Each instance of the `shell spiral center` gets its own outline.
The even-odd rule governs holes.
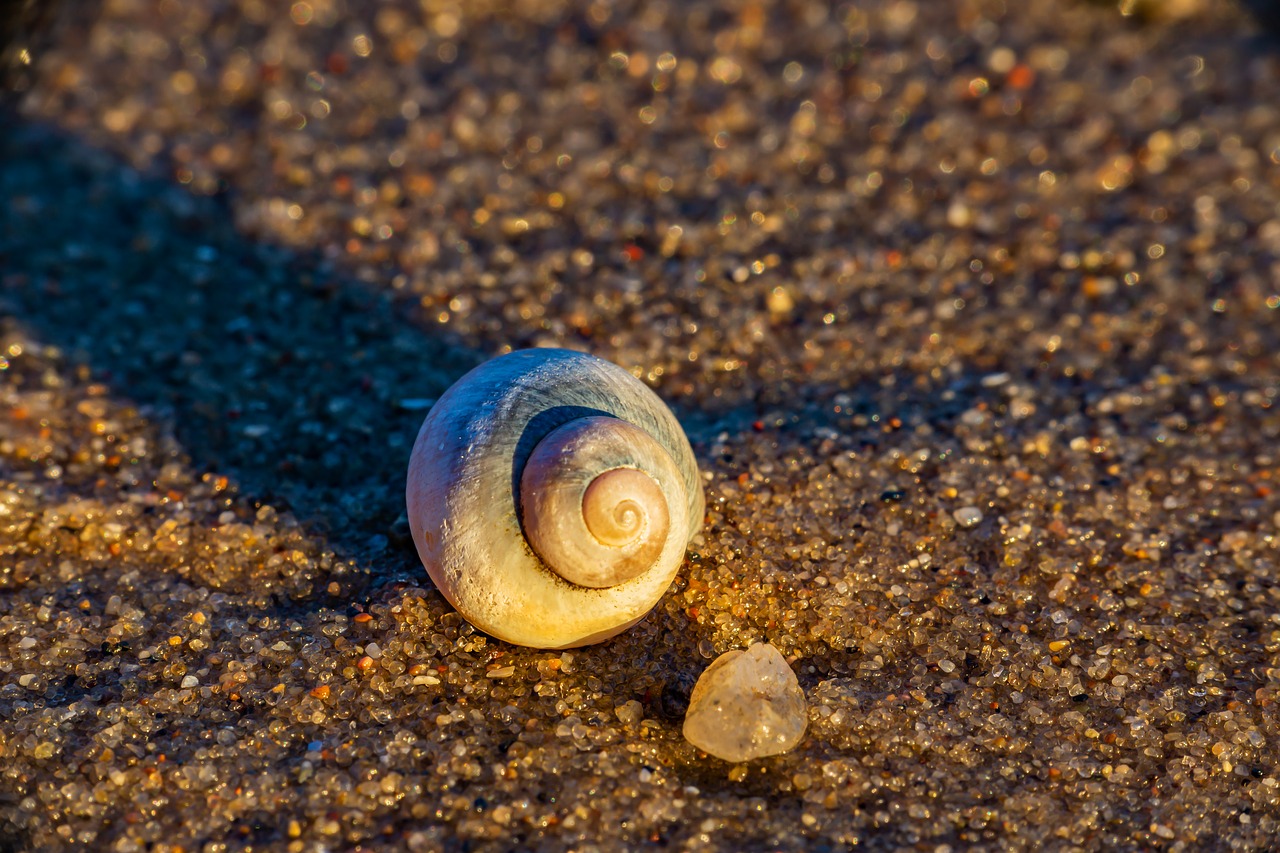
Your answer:
[[[647,534],[652,526],[666,530],[668,523],[668,507],[660,486],[644,472],[629,468],[618,468],[600,474],[589,485],[583,495],[582,511],[587,529],[599,543],[613,547],[624,547]]]
[[[550,570],[572,584],[594,588],[612,587],[642,575],[657,563],[673,534],[687,542],[688,530],[672,531],[673,507],[684,507],[684,494],[677,471],[666,452],[642,429],[614,417],[589,417],[573,420],[550,432],[534,449],[521,476],[520,496],[522,524],[530,547]]]

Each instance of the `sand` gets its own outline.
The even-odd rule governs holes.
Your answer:
[[[67,5],[0,117],[0,850],[258,850],[1275,849],[1280,822],[1280,47],[1242,10],[1226,4],[1013,2],[728,3],[386,2],[111,2]],[[685,424],[706,483],[706,523],[672,589],[642,624],[605,644],[561,654],[513,647],[472,630],[433,588],[415,555],[402,505],[408,451],[430,403],[470,366],[516,347],[577,348],[618,362],[656,389]],[[690,688],[712,658],[759,640],[774,644],[795,668],[809,705],[808,731],[795,751],[735,766],[703,754],[680,736]]]

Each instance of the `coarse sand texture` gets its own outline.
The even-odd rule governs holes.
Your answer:
[[[1226,2],[671,0],[109,0],[51,5],[0,102],[0,851],[410,851],[1277,850],[1280,831],[1280,44],[1245,7]],[[406,472],[418,428],[448,387],[478,364],[531,346],[578,350],[619,365],[658,394],[688,438],[707,502],[671,586],[638,624],[606,642],[556,652],[522,648],[477,631],[446,601],[419,561],[405,504]],[[770,674],[795,673],[787,752],[734,762],[705,752],[681,734],[695,683],[716,657],[772,646]]]

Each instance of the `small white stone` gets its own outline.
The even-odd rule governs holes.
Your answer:
[[[807,727],[807,703],[796,676],[780,652],[770,644],[754,644],[745,651],[735,650],[721,655],[704,672],[693,689],[683,728],[684,737],[696,747],[727,761],[740,762],[788,751],[799,743]]]
[[[969,528],[978,525],[983,519],[983,514],[977,507],[967,506],[956,510],[953,514],[955,521],[963,527]]]
[[[187,675],[182,680],[180,685],[183,689],[196,687],[199,683],[198,678],[192,675]]]

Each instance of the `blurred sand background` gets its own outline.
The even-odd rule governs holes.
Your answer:
[[[915,2],[306,2],[110,2],[65,5],[39,27],[0,119],[0,850],[224,850],[1275,849],[1280,817],[1280,46],[1245,9],[1225,3]],[[674,587],[644,623],[614,641],[566,654],[515,648],[472,631],[430,586],[407,534],[402,495],[408,451],[429,404],[470,366],[513,347],[573,347],[619,362],[656,389],[685,424],[707,480],[707,523]],[[810,703],[809,733],[795,752],[735,767],[700,753],[679,736],[690,687],[712,657],[767,639],[791,660]]]

